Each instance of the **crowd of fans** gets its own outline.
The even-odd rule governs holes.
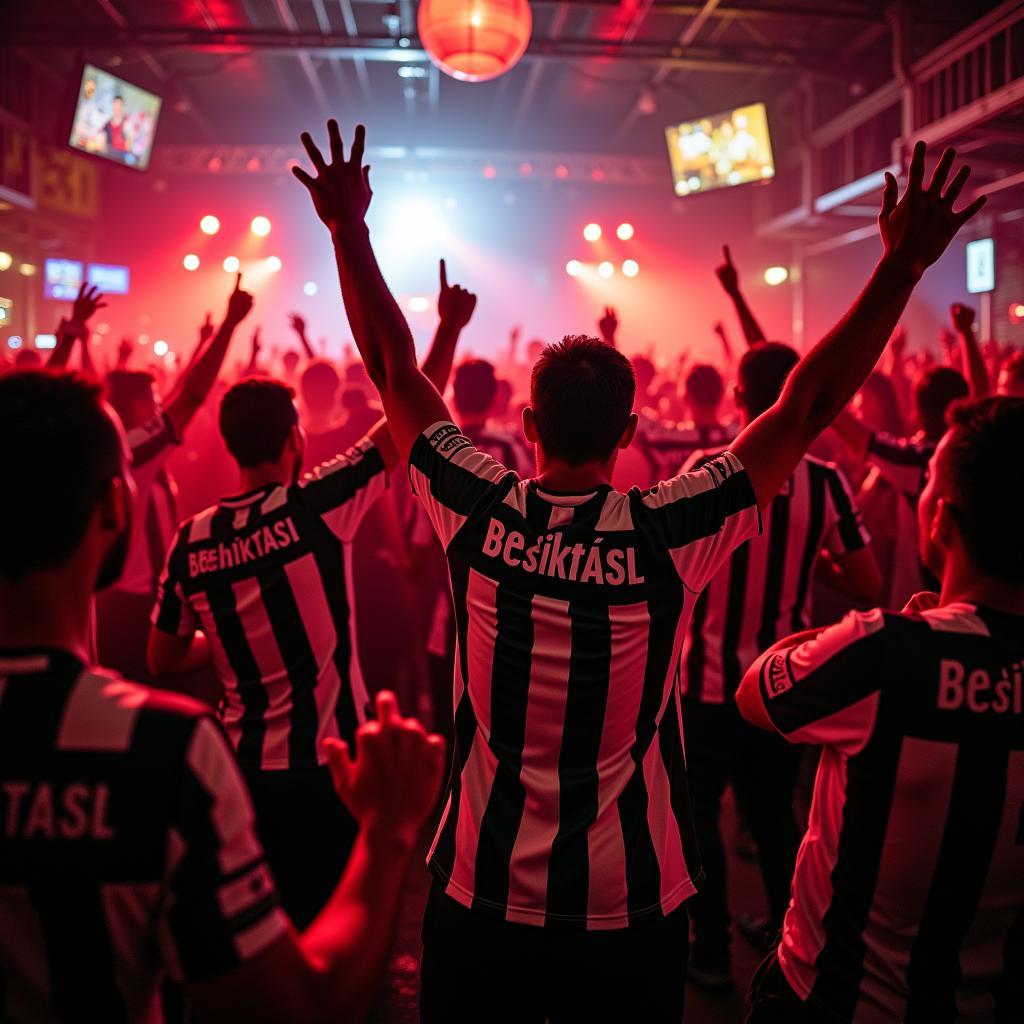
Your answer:
[[[716,992],[734,984],[726,844],[750,845],[761,867],[767,911],[742,915],[737,928],[765,957],[748,991],[748,1021],[1024,1020],[1024,571],[1016,510],[1023,499],[1024,355],[976,338],[973,310],[955,303],[940,348],[911,347],[899,320],[916,283],[982,202],[953,211],[968,176],[947,149],[926,184],[924,145],[915,148],[903,194],[888,176],[879,221],[884,253],[859,299],[806,355],[763,332],[727,246],[715,274],[737,313],[742,353],[720,323],[716,363],[623,356],[616,310],[604,309],[595,336],[521,346],[517,330],[500,359],[456,358],[478,299],[440,270],[437,334],[419,368],[408,328],[378,269],[363,218],[371,198],[360,127],[347,157],[333,121],[328,159],[303,135],[314,173],[295,169],[331,237],[354,347],[339,364],[315,353],[300,314],[289,317],[296,344],[269,354],[254,330],[249,359],[229,364],[230,344],[255,305],[239,274],[219,326],[208,314],[191,357],[171,374],[124,341],[111,368],[92,365],[89,324],[104,296],[83,287],[45,367],[27,350],[0,374],[0,454],[6,481],[0,556],[0,1018],[360,1020],[369,1012],[388,956],[405,874],[432,813],[431,891],[423,927],[420,1015],[424,1021],[682,1020],[686,980]],[[721,798],[732,787],[740,836],[721,835]]]

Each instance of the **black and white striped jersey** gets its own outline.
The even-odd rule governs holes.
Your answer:
[[[157,630],[186,637],[201,629],[211,645],[214,664],[226,692],[220,714],[243,767],[272,770],[313,767],[324,761],[320,743],[330,736],[352,740],[357,725],[365,719],[367,696],[357,654],[350,543],[363,517],[386,486],[385,466],[379,450],[366,439],[345,454],[321,466],[293,486],[272,485],[220,502],[182,524],[169,554],[152,619]]]
[[[823,745],[808,828],[798,856],[779,957],[786,977],[798,995],[827,1012],[824,1020],[870,1024],[897,1021],[1022,1021],[1024,1010],[1024,618],[968,603],[953,603],[920,614],[854,613],[810,642],[768,656],[760,666],[760,689],[768,716],[782,735],[793,742]]]
[[[15,1021],[78,1020],[160,1022],[159,982],[166,972],[178,980],[194,981],[226,973],[267,948],[289,928],[255,832],[251,801],[221,727],[201,706],[189,699],[141,687],[83,665],[75,656],[56,650],[0,651],[0,1019]]]

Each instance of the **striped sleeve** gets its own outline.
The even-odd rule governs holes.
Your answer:
[[[159,581],[156,600],[151,616],[151,622],[160,631],[182,637],[192,636],[199,627],[199,620],[184,591],[185,559],[184,544],[191,523],[189,519],[179,529],[170,547],[163,571]]]
[[[138,473],[140,469],[155,472],[170,454],[172,449],[181,442],[165,412],[161,413],[141,426],[127,432],[127,441],[131,451],[133,472]]]
[[[169,848],[168,900],[161,922],[161,942],[168,968],[176,979],[193,981],[226,973],[264,950],[288,930],[288,918],[279,906],[276,889],[254,828],[254,813],[247,789],[222,731],[208,716],[199,717],[188,746]]]
[[[421,502],[435,532],[445,548],[469,519],[481,514],[513,486],[518,477],[499,462],[480,450],[451,422],[438,422],[426,430],[415,442],[409,455],[409,473],[411,487]]]
[[[878,432],[871,435],[868,445],[868,460],[877,467],[882,477],[904,496],[916,500],[923,487],[925,474],[930,456],[929,450],[921,445],[906,439],[898,439],[884,433]]]
[[[866,612],[852,612],[837,624],[824,630],[813,639],[789,649],[777,651],[763,658],[759,667],[759,689],[768,717],[779,732],[790,742],[831,746],[847,754],[857,753],[869,740],[874,727],[880,693],[881,667],[885,664],[891,630],[887,629],[890,617],[879,608]]]
[[[827,521],[828,525],[823,538],[824,546],[833,554],[851,553],[864,548],[870,543],[871,537],[863,521],[846,477],[838,467],[830,463],[825,466]]]
[[[753,488],[746,470],[734,453],[726,452],[691,472],[682,474],[643,493],[642,502],[648,518],[668,548],[683,583],[693,592],[700,592],[737,547],[760,532],[761,520]]]
[[[366,437],[345,453],[315,468],[305,476],[298,486],[303,502],[320,516],[338,538],[347,541],[353,538],[365,514],[387,487],[387,472],[380,450]]]

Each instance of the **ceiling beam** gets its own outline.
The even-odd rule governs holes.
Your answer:
[[[330,105],[318,73],[308,52],[301,52],[299,56],[300,66],[323,116],[327,117],[330,111]],[[298,24],[290,7],[288,0],[273,0],[275,8],[284,28],[292,32],[298,31]]]

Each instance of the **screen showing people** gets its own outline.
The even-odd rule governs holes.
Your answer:
[[[70,259],[54,258],[46,258],[44,266],[44,296],[49,299],[60,300],[74,300],[83,281],[84,268],[82,262]]]
[[[145,170],[148,166],[161,105],[161,98],[90,64],[85,64],[70,140],[72,148],[104,157],[140,170]]]
[[[759,102],[722,113],[704,117],[665,128],[676,195],[680,196],[772,178],[775,171],[765,106]]]

